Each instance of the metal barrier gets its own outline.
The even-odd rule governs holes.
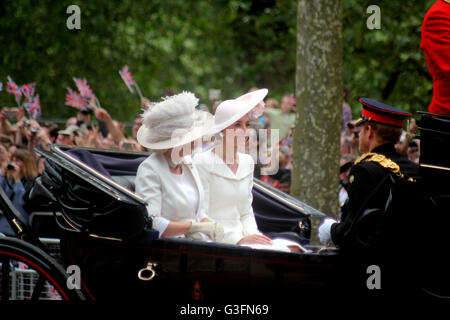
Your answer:
[[[40,275],[34,270],[30,269],[28,265],[22,262],[11,261],[10,266],[9,280],[10,282],[10,295],[9,300],[30,300],[34,289]],[[61,259],[60,247],[59,244],[59,239],[47,238],[40,238],[45,247],[47,252],[55,259]],[[40,295],[39,300],[62,300],[62,298],[52,285],[45,281],[44,287]],[[2,273],[0,273],[0,287],[3,280],[2,277]],[[0,269],[2,268],[2,264],[0,262]],[[0,292],[0,300],[1,298],[1,290]]]

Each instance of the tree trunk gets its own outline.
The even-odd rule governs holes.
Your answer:
[[[294,166],[292,178],[292,194],[299,199],[330,216],[337,216],[338,208],[339,163],[340,153],[340,134],[342,119],[342,67],[343,63],[342,48],[342,8],[340,0],[299,0],[298,4],[297,35],[297,59],[296,74],[297,122],[294,137]],[[316,241],[315,228],[311,240]],[[318,221],[313,221],[315,227]]]

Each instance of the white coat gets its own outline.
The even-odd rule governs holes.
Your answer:
[[[250,155],[241,153],[238,153],[239,161],[239,165],[235,175],[223,160],[211,150],[205,152],[199,153],[194,156],[194,163],[199,172],[204,190],[205,196],[205,210],[210,218],[224,227],[224,243],[235,244],[245,236],[253,234],[259,234],[252,207],[252,203],[253,199],[252,195],[254,163]]]
[[[201,181],[198,173],[192,162],[192,158],[188,156],[183,157],[182,162],[182,170],[192,178],[190,181],[194,181],[198,194],[198,202],[197,211],[192,208],[192,200],[189,199],[189,195],[183,190],[183,185],[179,183],[175,174],[171,173],[166,159],[163,154],[154,153],[140,164],[138,169],[135,182],[136,186],[136,194],[140,195],[147,204],[147,210],[149,215],[153,220],[153,228],[159,231],[160,235],[163,233],[170,221],[184,221],[199,222],[204,218],[208,218],[204,209],[204,194]]]

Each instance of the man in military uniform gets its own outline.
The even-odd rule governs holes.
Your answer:
[[[382,208],[386,203],[387,196],[386,192],[379,192],[377,196],[370,198],[369,197],[386,175],[391,174],[412,180],[418,178],[418,165],[396,152],[395,145],[400,139],[404,119],[411,116],[411,114],[376,101],[362,97],[360,101],[363,106],[362,117],[357,121],[356,125],[361,127],[359,138],[359,149],[363,154],[356,162],[350,172],[348,190],[349,199],[345,206],[341,222],[337,222],[330,218],[325,219],[319,229],[319,239],[324,244],[329,244],[331,239],[336,246],[344,247],[347,240],[349,230],[353,222],[364,208]]]
[[[370,220],[356,231],[355,222],[363,213],[365,209],[372,209],[376,208],[384,210],[390,191],[388,183],[385,185],[383,180],[389,175],[408,181],[413,181],[418,178],[418,165],[396,152],[395,145],[399,140],[402,132],[403,122],[411,114],[376,101],[362,97],[360,101],[363,106],[362,116],[355,124],[361,128],[359,136],[359,151],[364,154],[356,161],[350,172],[348,188],[348,200],[343,207],[341,221],[338,222],[331,218],[325,218],[318,230],[320,241],[326,245],[334,244],[339,247],[342,255],[361,266],[371,264],[379,264],[378,256],[374,252],[371,247],[363,246],[356,233],[363,236],[377,231],[379,220],[372,221]],[[353,268],[353,276],[358,273],[357,277],[364,273],[367,278],[366,269],[359,268],[356,272]],[[400,242],[392,245],[401,245]]]

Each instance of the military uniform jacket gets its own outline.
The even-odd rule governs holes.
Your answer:
[[[350,172],[348,190],[348,201],[345,205],[343,210],[341,222],[333,224],[331,228],[331,236],[334,244],[343,248],[351,247],[353,238],[351,227],[353,222],[364,209],[371,208],[384,208],[388,195],[389,189],[378,192],[366,202],[373,191],[388,174],[402,174],[407,178],[418,179],[418,165],[407,158],[397,153],[393,144],[384,144],[373,149],[371,153],[364,155],[356,161]]]

